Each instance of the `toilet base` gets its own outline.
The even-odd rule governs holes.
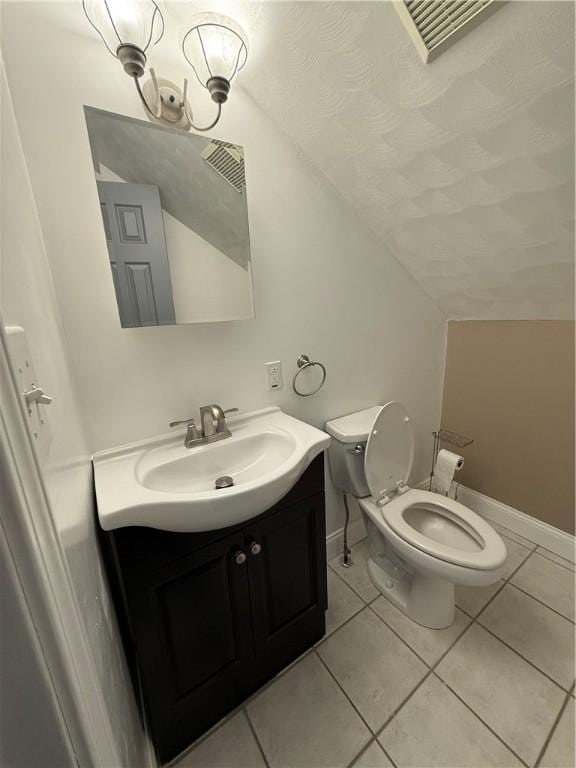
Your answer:
[[[451,625],[455,616],[455,593],[454,584],[441,579],[436,578],[430,574],[407,573],[390,575],[370,557],[368,561],[368,573],[375,587],[405,614],[418,624],[434,629],[443,629]]]

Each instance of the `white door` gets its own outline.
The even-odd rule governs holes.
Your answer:
[[[169,266],[159,191],[156,186],[115,182],[98,182],[99,196],[122,327],[132,327],[156,325],[171,325],[176,323]]]

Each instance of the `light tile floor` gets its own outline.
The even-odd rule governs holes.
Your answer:
[[[336,557],[328,568],[329,606],[326,637],[172,764],[172,768],[362,768],[476,768],[524,766],[542,768],[572,768],[574,764],[574,564],[500,527],[510,554],[504,579],[488,588],[457,588],[457,614],[454,624],[446,630],[430,630],[413,623],[374,588],[366,574],[367,540],[353,546],[354,566],[344,570]]]

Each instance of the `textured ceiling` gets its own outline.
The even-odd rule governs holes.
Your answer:
[[[422,62],[391,1],[368,2],[285,2],[245,0],[164,0],[169,22],[162,49],[178,55],[178,33],[193,13],[207,8],[233,15],[248,31],[251,47],[248,65],[234,84],[227,110],[234,110],[234,88],[245,88],[356,212],[450,318],[528,319],[573,317],[574,304],[574,3],[569,0],[510,0],[427,66]],[[74,33],[94,37],[76,3],[52,3],[48,23],[63,25]]]
[[[574,5],[570,2],[509,2],[431,64],[423,65],[391,2],[271,2],[251,5],[250,36],[258,57],[242,78],[242,84],[327,178],[450,318],[569,318],[573,313],[574,205]]]

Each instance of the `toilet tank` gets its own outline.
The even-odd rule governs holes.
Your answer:
[[[335,487],[358,498],[369,496],[370,492],[366,483],[364,468],[364,453],[369,433],[382,406],[374,406],[367,409],[328,421],[325,426],[326,430],[333,438],[329,448],[330,473]]]

